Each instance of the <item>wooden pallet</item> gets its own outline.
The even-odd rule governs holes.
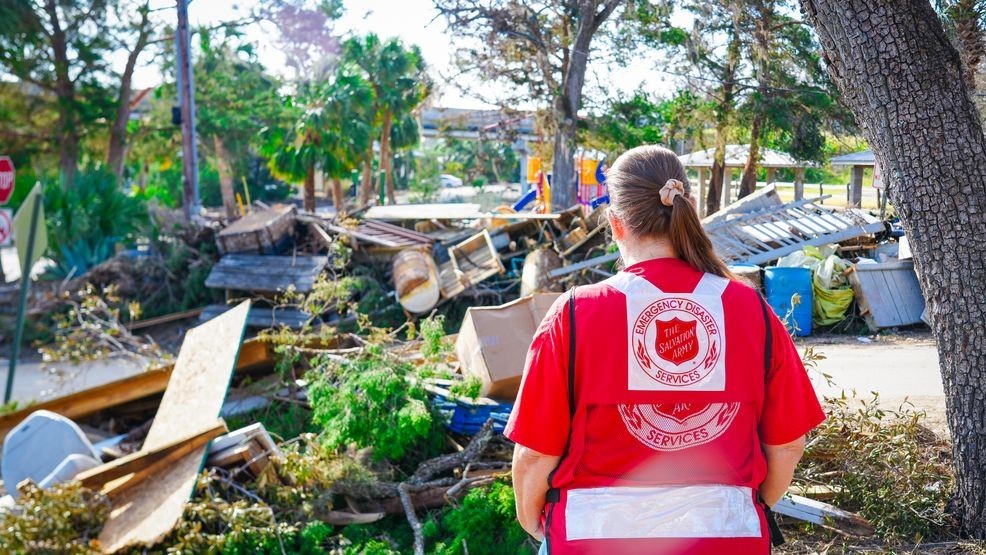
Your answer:
[[[268,256],[233,254],[224,256],[212,269],[206,281],[206,287],[217,289],[274,293],[286,291],[290,286],[300,293],[306,293],[311,291],[316,280],[328,263],[328,256]]]

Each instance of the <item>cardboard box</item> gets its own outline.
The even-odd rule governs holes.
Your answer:
[[[456,343],[456,352],[464,376],[476,376],[483,382],[482,395],[507,400],[515,400],[521,381],[527,352],[539,324],[560,293],[537,293],[497,307],[472,307],[467,310]]]

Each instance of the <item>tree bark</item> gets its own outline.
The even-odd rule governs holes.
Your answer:
[[[567,209],[578,202],[575,185],[575,168],[574,161],[578,113],[581,103],[592,38],[601,26],[621,2],[620,0],[608,0],[604,2],[596,1],[579,1],[578,23],[571,47],[563,49],[563,72],[562,81],[554,103],[554,113],[557,127],[554,144],[552,171],[551,196],[553,207],[559,209]]]
[[[127,128],[130,116],[130,106],[132,94],[132,80],[138,58],[148,43],[151,31],[149,24],[149,7],[147,3],[140,9],[141,19],[138,28],[138,37],[133,49],[129,52],[119,88],[115,118],[110,130],[107,159],[107,165],[116,178],[118,183],[122,182],[126,157],[127,135]]]
[[[726,140],[724,127],[717,124],[715,138],[715,147],[706,203],[706,216],[717,212],[720,208],[725,178],[725,154]]]
[[[754,117],[752,122],[748,158],[744,167],[741,179],[738,198],[742,198],[751,194],[756,190],[757,180],[757,172],[759,167],[760,149],[759,147],[763,116],[762,112],[757,112]]]
[[[77,128],[75,88],[75,84],[69,73],[68,43],[65,31],[62,27],[57,9],[57,3],[53,0],[46,0],[44,8],[52,28],[51,41],[54,58],[55,90],[58,106],[59,146],[59,165],[62,177],[62,185],[66,188],[72,188],[77,169],[79,150],[79,132]]]
[[[382,126],[381,141],[380,167],[384,174],[385,188],[387,200],[389,204],[395,204],[395,195],[392,171],[392,156],[390,151],[392,124],[392,115],[388,110],[384,115]]]
[[[711,173],[706,208],[706,215],[714,213],[720,209],[723,189],[725,182],[725,167],[726,129],[734,108],[736,88],[736,75],[741,59],[741,49],[740,26],[742,14],[742,7],[733,2],[731,6],[733,23],[730,32],[730,38],[727,47],[727,57],[726,62],[722,67],[721,84],[721,96],[715,111],[716,119],[715,153]]]
[[[359,200],[360,206],[366,206],[370,201],[372,194],[372,147],[364,159],[364,164],[361,181]]]
[[[315,174],[316,168],[313,164],[308,167],[304,181],[303,198],[303,207],[305,211],[314,213],[316,208],[315,193]]]
[[[336,210],[337,217],[341,219],[345,216],[345,201],[341,179],[335,176],[332,180],[332,198],[333,204]]]
[[[229,162],[230,156],[221,137],[218,134],[214,136],[214,143],[218,174],[219,172],[220,189],[223,202],[224,212],[228,218],[234,218],[238,216],[238,209],[235,197],[234,186],[234,177],[232,169]]]
[[[848,107],[853,111],[888,181],[890,198],[899,213],[909,237],[918,274],[937,342],[946,400],[947,417],[952,437],[956,482],[955,503],[965,532],[986,539],[986,436],[982,432],[986,401],[986,247],[980,236],[986,224],[986,138],[966,85],[958,52],[951,45],[928,0],[800,0],[804,11],[817,30],[828,70]]]

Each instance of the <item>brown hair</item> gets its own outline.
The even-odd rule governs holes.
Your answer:
[[[732,273],[714,251],[711,242],[705,233],[691,200],[691,189],[685,169],[676,155],[671,150],[655,145],[646,145],[634,148],[621,155],[607,171],[606,178],[610,199],[610,208],[620,220],[627,225],[631,234],[639,238],[667,237],[678,256],[696,269],[719,276],[734,279]],[[671,179],[680,181],[684,187],[685,194],[673,196],[672,206],[667,206],[661,201],[660,190]]]

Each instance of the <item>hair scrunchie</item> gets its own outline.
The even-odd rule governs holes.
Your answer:
[[[663,204],[670,207],[673,206],[674,198],[679,195],[685,196],[684,183],[674,178],[668,180],[664,186],[660,190],[660,197]]]

